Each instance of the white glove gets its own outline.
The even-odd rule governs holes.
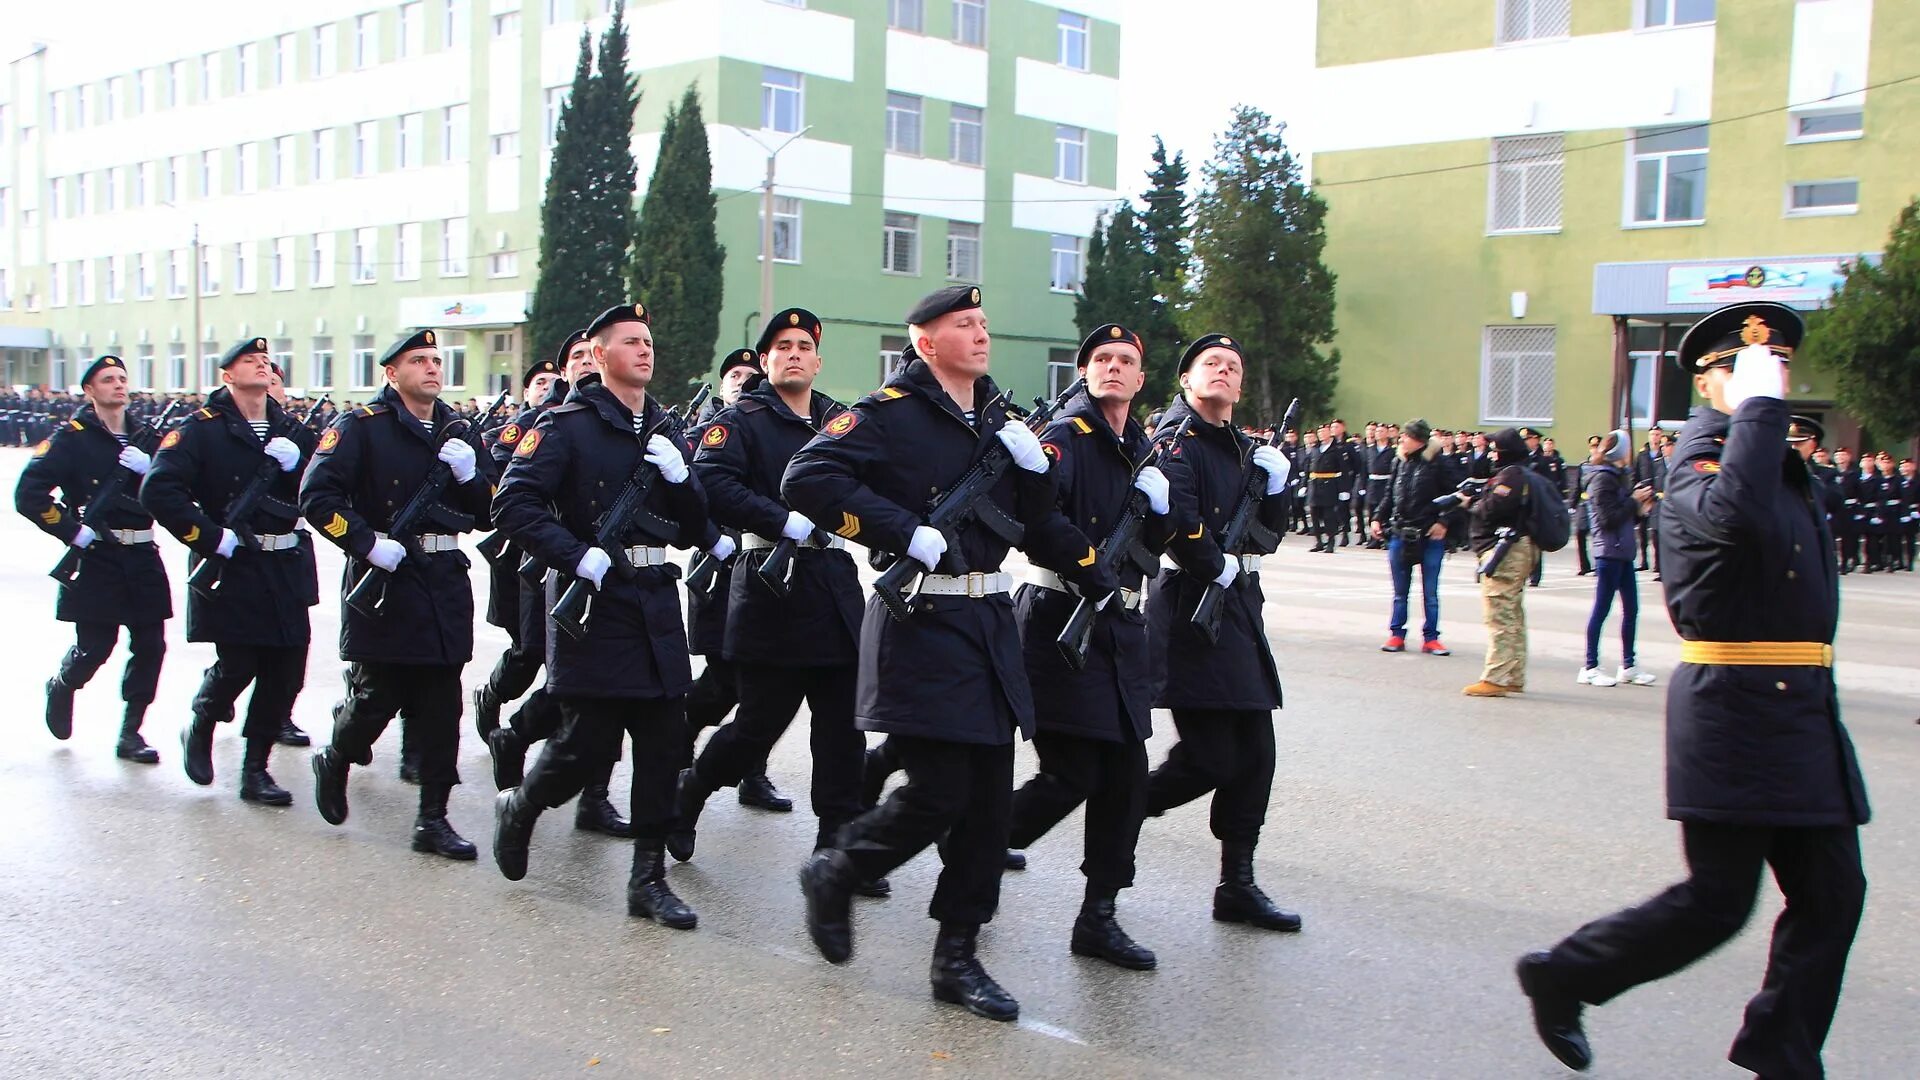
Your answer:
[[[239,546],[239,539],[235,533],[227,529],[223,529],[216,551],[217,555],[222,558],[231,558]]]
[[[649,438],[646,446],[645,459],[654,465],[669,484],[677,485],[685,482],[690,472],[680,448],[663,435],[655,434]]]
[[[476,473],[476,455],[471,445],[463,439],[449,438],[441,446],[437,454],[438,460],[449,465],[455,482],[463,484],[472,480]]]
[[[293,471],[298,465],[300,456],[299,448],[285,436],[277,436],[267,441],[263,449],[265,453],[276,461],[283,472]]]
[[[786,539],[798,542],[804,541],[814,532],[816,527],[813,521],[803,514],[796,511],[790,511],[785,524],[782,529],[782,536]]]
[[[129,445],[121,450],[117,460],[119,465],[140,476],[145,476],[149,471],[152,459],[146,452],[135,446]]]
[[[96,533],[89,527],[83,524],[78,527],[77,532],[70,542],[72,546],[78,549],[85,549],[96,539]]]
[[[708,553],[718,561],[724,562],[734,554],[737,549],[737,544],[731,536],[722,533]]]
[[[1285,490],[1292,470],[1291,463],[1277,447],[1263,445],[1255,447],[1251,455],[1253,463],[1263,469],[1267,473],[1266,494],[1271,495],[1279,494]]]
[[[1214,579],[1214,583],[1224,588],[1230,587],[1239,574],[1240,568],[1237,558],[1227,556],[1221,573]]]
[[[611,559],[604,551],[597,547],[591,547],[580,559],[575,569],[575,576],[591,583],[598,590],[605,576],[612,566]]]
[[[1049,464],[1048,459],[1037,438],[1025,425],[1016,420],[1009,419],[997,432],[997,436],[1010,452],[1015,463],[1021,468],[1034,473],[1046,473]]]
[[[368,562],[389,573],[396,571],[407,555],[403,544],[390,538],[376,538],[366,558]]]
[[[1343,491],[1338,494],[1339,501],[1350,501],[1352,493]]]
[[[948,548],[945,537],[939,530],[923,525],[915,528],[909,543],[906,554],[924,564],[929,571],[934,571]]]
[[[1105,607],[1111,603],[1116,593],[1109,593],[1097,602],[1094,609],[1096,613],[1103,611]]]
[[[1780,399],[1784,392],[1784,367],[1779,357],[1764,345],[1748,345],[1737,354],[1732,375],[1725,386],[1725,398],[1730,409],[1737,409],[1740,404],[1753,397]]]
[[[1164,516],[1170,512],[1170,481],[1157,467],[1149,465],[1142,468],[1136,475],[1132,486],[1147,497],[1150,510],[1155,514]]]

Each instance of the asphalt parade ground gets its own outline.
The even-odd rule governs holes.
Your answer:
[[[216,737],[216,785],[199,789],[182,775],[177,733],[212,648],[185,643],[182,618],[169,622],[167,666],[145,732],[164,760],[153,768],[114,759],[124,643],[78,700],[74,739],[56,743],[43,727],[43,684],[73,636],[52,618],[56,545],[14,513],[0,520],[0,609],[7,613],[0,667],[11,704],[0,749],[0,1077],[360,1077],[757,1076],[1544,1078],[1568,1075],[1536,1041],[1511,969],[1518,956],[1680,877],[1677,827],[1663,818],[1663,688],[1575,686],[1592,588],[1568,551],[1550,556],[1544,585],[1527,594],[1532,650],[1524,698],[1464,699],[1485,642],[1469,560],[1455,555],[1445,566],[1442,633],[1454,656],[1382,655],[1389,592],[1384,554],[1352,547],[1324,556],[1294,536],[1263,564],[1268,623],[1285,687],[1276,778],[1257,870],[1268,894],[1305,917],[1304,933],[1282,936],[1209,920],[1219,854],[1200,803],[1145,823],[1136,887],[1120,895],[1120,922],[1161,961],[1143,974],[1069,955],[1068,935],[1081,895],[1078,812],[1030,851],[1030,869],[1006,874],[999,915],[981,936],[982,962],[1023,1005],[1018,1025],[995,1024],[930,1000],[926,974],[935,927],[925,914],[939,862],[931,850],[895,872],[891,899],[856,901],[854,961],[833,968],[807,942],[795,874],[812,841],[804,715],[774,753],[769,774],[799,807],[787,816],[745,809],[722,791],[702,816],[697,857],[669,875],[702,920],[692,933],[625,917],[629,844],[575,832],[568,808],[541,818],[524,882],[502,880],[489,859],[492,788],[485,750],[466,719],[451,821],[483,850],[478,863],[458,864],[408,850],[416,789],[397,780],[398,723],[351,782],[352,817],[332,828],[314,812],[307,750],[276,748],[272,772],[296,803],[272,810],[237,800],[240,742],[235,725]],[[1870,895],[1826,1057],[1832,1078],[1920,1077],[1920,578],[1898,574],[1844,578],[1837,678],[1877,815],[1862,837]],[[1723,1058],[1761,976],[1778,897],[1769,884],[1746,932],[1700,965],[1587,1014],[1600,1078],[1742,1078]],[[340,557],[320,543],[322,594],[298,722],[324,745],[343,667],[335,658]],[[1642,575],[1641,665],[1665,677],[1679,657],[1657,584]],[[483,624],[465,683],[478,684],[507,639]],[[178,611],[183,611],[184,551],[163,538]],[[0,450],[0,481],[11,491],[26,452]],[[1157,715],[1151,759],[1165,757],[1172,723]],[[615,772],[614,803],[625,809],[626,765]],[[1016,776],[1032,775],[1034,755],[1022,745]],[[475,556],[474,589],[484,609],[484,566]],[[1612,624],[1602,663],[1620,662]]]

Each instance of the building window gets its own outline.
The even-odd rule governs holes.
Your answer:
[[[400,224],[396,230],[395,269],[395,280],[416,280],[420,277],[421,265],[421,225],[417,222]]]
[[[423,116],[420,112],[401,115],[397,125],[397,166],[406,169],[419,167],[423,163],[424,153]]]
[[[879,381],[883,384],[890,379],[904,367],[903,354],[908,344],[907,338],[899,336],[883,336],[880,342],[879,357]]]
[[[240,193],[250,193],[257,190],[257,171],[258,149],[257,144],[249,142],[238,145],[236,152],[236,191]]]
[[[356,284],[376,281],[375,261],[377,256],[377,229],[373,227],[365,227],[354,230],[352,254],[352,282]]]
[[[0,310],[12,310],[13,304],[7,274],[5,268],[0,268]]]
[[[443,277],[465,277],[468,273],[468,230],[466,217],[444,219],[441,223],[441,267],[440,272]]]
[[[310,352],[310,369],[313,382],[316,387],[329,390],[334,386],[333,373],[333,350],[331,337],[314,337],[312,341]]]
[[[151,300],[154,295],[153,263],[149,253],[143,252],[135,254],[135,300]]]
[[[188,296],[189,284],[188,251],[184,249],[175,249],[168,252],[168,283],[167,294],[169,298],[182,298]]]
[[[354,17],[354,34],[353,60],[355,69],[362,69],[370,66],[377,62],[377,15],[372,12]]]
[[[922,32],[924,27],[924,0],[888,0],[888,25],[892,28],[917,33]]]
[[[1836,180],[1830,181],[1795,183],[1787,188],[1786,215],[1795,217],[1852,214],[1858,212],[1858,194],[1859,184],[1857,180]]]
[[[185,391],[187,384],[187,359],[182,344],[175,343],[168,359],[168,388],[177,391]]]
[[[295,371],[293,362],[292,343],[289,339],[276,338],[273,342],[270,358],[280,371],[283,384],[295,384]]]
[[[1572,0],[1499,0],[1500,7],[1497,43],[1503,44],[1532,40],[1566,37],[1570,35]]]
[[[968,282],[981,281],[981,226],[975,223],[953,221],[948,223],[947,260],[947,276],[951,279]]]
[[[111,256],[103,259],[105,280],[104,299],[106,303],[118,303],[123,301],[122,266],[120,256]]]
[[[149,390],[154,387],[154,351],[152,345],[139,345],[137,350],[134,362],[133,378],[136,389]]]
[[[445,107],[441,112],[441,128],[443,147],[443,161],[451,163],[468,161],[469,156],[468,143],[469,139],[468,116],[468,105],[463,104]]]
[[[519,155],[519,142],[517,132],[503,132],[492,135],[490,139],[490,148],[492,156],[496,158],[515,156]]]
[[[1055,291],[1078,291],[1083,283],[1085,238],[1062,234],[1052,234],[1051,239],[1051,254],[1050,287]]]
[[[1863,131],[1863,109],[1796,112],[1790,118],[1789,142],[1812,142],[1859,138]]]
[[[772,242],[775,262],[796,263],[801,262],[801,211],[800,200],[796,198],[776,196],[773,201]]]
[[[1046,394],[1048,398],[1055,398],[1074,382],[1078,375],[1076,350],[1065,348],[1051,348],[1048,353]]]
[[[1715,0],[1643,0],[1641,7],[1642,27],[1656,27],[1688,25],[1712,22],[1715,17]]]
[[[293,136],[280,136],[275,138],[273,145],[271,183],[274,188],[290,187],[295,181],[295,141]]]
[[[164,86],[163,105],[168,108],[178,107],[186,74],[184,61],[174,61],[167,65]]]
[[[986,38],[987,0],[953,0],[952,12],[953,20],[953,40],[963,45],[984,47]]]
[[[1484,330],[1480,422],[1504,424],[1521,423],[1550,424],[1553,418],[1555,370],[1555,328],[1534,326],[1490,326]]]
[[[48,94],[47,119],[48,130],[53,133],[57,133],[63,130],[62,123],[61,92],[56,91]]]
[[[200,59],[200,76],[201,98],[202,102],[214,100],[218,94],[217,71],[218,56],[213,53],[204,53]]]
[[[73,177],[74,189],[74,197],[70,210],[70,216],[86,216],[92,209],[90,174],[82,171]]]
[[[1086,16],[1062,10],[1058,13],[1056,39],[1058,64],[1069,69],[1085,71],[1089,66],[1090,19]]]
[[[211,197],[218,194],[218,171],[217,152],[209,150],[201,153],[199,158],[200,178],[200,189],[202,197]]]
[[[490,277],[497,278],[509,278],[517,276],[517,252],[507,251],[490,254],[488,261],[488,272]]]
[[[234,279],[234,292],[239,293],[250,293],[257,290],[256,263],[253,243],[249,241],[233,244]]]
[[[121,77],[114,77],[106,80],[101,109],[101,122],[110,123],[115,120],[119,102],[125,91],[125,79]]]
[[[402,3],[398,9],[399,31],[397,41],[397,56],[402,59],[419,55],[424,52],[424,23],[421,13],[421,3],[416,2]]]
[[[352,339],[351,364],[350,375],[352,388],[358,390],[372,389],[374,385],[375,365],[374,338],[370,335],[355,335]]]
[[[48,180],[48,190],[47,209],[49,220],[59,220],[62,216],[62,196],[65,180],[57,177]]]
[[[331,23],[318,25],[313,31],[311,64],[312,68],[311,76],[315,78],[323,78],[334,73],[335,67],[337,32],[336,24]]]
[[[451,48],[456,44],[459,34],[459,0],[444,0],[442,11],[443,33],[442,43],[444,47]]]
[[[253,43],[245,43],[236,47],[236,74],[234,90],[236,94],[246,94],[252,87],[252,80],[255,73],[257,54],[257,46]]]
[[[271,289],[278,291],[287,290],[294,288],[294,238],[290,236],[274,238],[272,246]]]
[[[278,87],[290,84],[295,79],[295,36],[289,33],[276,36],[274,40],[273,63],[273,84]]]
[[[320,129],[312,132],[310,147],[310,179],[317,182],[323,182],[331,179],[336,175],[333,162],[334,140],[332,129]]]
[[[152,198],[153,170],[154,162],[141,162],[133,166],[131,175],[133,187],[130,205],[137,208],[147,205]],[[5,220],[3,201],[0,201],[0,220]]]
[[[352,175],[357,176],[369,175],[377,169],[377,149],[375,141],[377,137],[377,121],[364,121],[354,125],[353,133],[352,160]]]
[[[919,271],[919,249],[918,240],[919,220],[916,215],[889,212],[884,215],[883,236],[883,255],[882,268],[883,272],[918,275]]]
[[[1631,222],[1637,224],[1697,223],[1704,220],[1707,173],[1707,128],[1703,125],[1636,130],[1632,146]]]
[[[121,180],[119,167],[111,167],[105,171],[100,194],[99,209],[102,213],[113,213],[117,208]]]
[[[464,389],[466,385],[466,373],[465,369],[466,349],[465,345],[454,345],[441,349],[445,382],[448,389]]]
[[[152,71],[148,69],[142,69],[133,75],[133,93],[132,114],[136,116],[144,114],[148,110],[150,95],[150,84],[152,77]]]
[[[769,67],[762,69],[762,127],[769,130],[787,133],[798,132],[803,125],[804,116],[802,78],[801,73]]]
[[[921,153],[921,140],[922,98],[916,96],[891,92],[887,94],[886,111],[886,149],[891,152],[917,155]]]
[[[957,164],[983,165],[984,131],[984,110],[978,107],[956,104],[950,107],[950,159]]]
[[[1561,226],[1564,135],[1556,134],[1546,136],[1493,139],[1487,228],[1489,232],[1556,230]]]
[[[214,245],[207,244],[200,247],[200,283],[202,296],[218,295],[220,288],[219,273],[220,265]]]
[[[1055,179],[1074,183],[1086,183],[1086,129],[1058,124],[1055,137],[1056,157]]]
[[[494,38],[504,38],[517,35],[519,28],[519,12],[505,12],[492,17],[492,30]]]
[[[169,203],[177,203],[182,199],[184,190],[184,163],[182,157],[174,156],[166,159],[166,170],[163,177],[162,200]]]
[[[49,283],[48,302],[48,307],[62,307],[66,305],[66,278],[59,263],[53,263],[49,265],[48,285]]]
[[[550,149],[556,144],[561,115],[570,94],[570,87],[553,87],[545,90],[545,146]]]

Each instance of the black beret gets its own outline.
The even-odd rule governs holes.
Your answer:
[[[932,320],[946,314],[982,307],[982,295],[979,287],[971,285],[955,285],[938,290],[924,298],[907,313],[904,320],[908,325],[923,326]]]
[[[1741,349],[1749,345],[1762,344],[1784,358],[1789,358],[1804,336],[1805,323],[1800,313],[1785,305],[1773,302],[1746,302],[1724,306],[1706,315],[1683,334],[1675,358],[1684,372],[1696,374],[1717,366],[1730,365]]]
[[[722,377],[731,369],[737,367],[746,367],[756,371],[761,370],[759,355],[755,350],[743,347],[729,352],[720,363],[718,375]]]
[[[404,354],[413,350],[427,348],[437,348],[438,339],[435,331],[431,329],[423,329],[393,344],[380,359],[382,366],[394,363]]]
[[[219,365],[222,371],[242,357],[255,354],[269,355],[268,342],[263,338],[249,338],[233,346],[223,355]]]
[[[554,370],[558,371],[565,365],[572,349],[575,345],[587,339],[589,335],[586,330],[575,330],[568,334],[558,347],[553,358]]]
[[[768,321],[756,345],[757,352],[764,354],[769,350],[776,337],[784,330],[794,328],[805,330],[813,339],[817,348],[822,336],[822,326],[818,317],[806,309],[788,308],[777,313]],[[722,373],[727,367],[723,361]]]
[[[115,355],[108,354],[100,356],[85,370],[80,381],[80,385],[85,386],[98,374],[103,370],[114,369],[126,370],[126,366],[123,360]]]
[[[528,390],[535,379],[542,375],[550,374],[559,375],[559,366],[552,360],[542,360],[530,366],[522,380],[522,391]]]
[[[1794,414],[1790,419],[1787,442],[1798,442],[1811,439],[1817,446],[1824,442],[1824,428],[1819,422],[1809,417]]]
[[[650,326],[651,322],[650,314],[644,304],[634,301],[609,308],[594,319],[585,330],[587,336],[596,336],[605,328],[623,322],[638,322]]]
[[[1236,354],[1243,357],[1241,349],[1234,339],[1222,334],[1206,334],[1189,344],[1182,355],[1179,366],[1179,372],[1184,374],[1201,353],[1210,348],[1217,347],[1227,348]]]
[[[1087,365],[1093,353],[1100,345],[1117,341],[1129,343],[1141,352],[1144,363],[1144,344],[1137,334],[1123,326],[1115,323],[1107,323],[1096,328],[1082,341],[1076,359],[1076,367],[1083,367]]]

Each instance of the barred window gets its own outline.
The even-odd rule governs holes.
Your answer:
[[[1480,411],[1482,423],[1520,423],[1551,424],[1553,417],[1555,371],[1555,328],[1550,326],[1495,326],[1484,329]]]
[[[1497,43],[1504,44],[1530,40],[1570,36],[1572,0],[1500,0],[1499,21],[1497,29]]]
[[[1561,226],[1564,135],[1494,139],[1492,143],[1487,232],[1557,229]]]

